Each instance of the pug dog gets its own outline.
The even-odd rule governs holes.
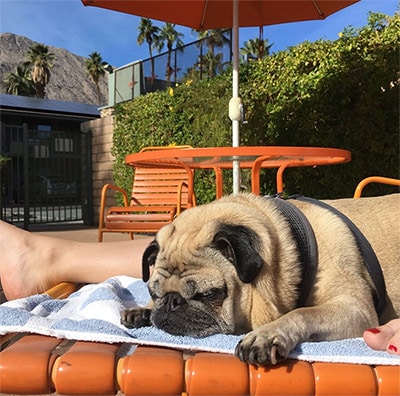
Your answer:
[[[324,201],[348,217],[366,237],[379,262],[386,286],[383,294],[384,308],[378,315],[375,302],[378,292],[357,240],[344,220],[330,210],[310,202],[295,199],[289,201],[306,219],[314,238],[314,272],[306,292],[301,290],[305,271],[301,263],[303,259],[291,220],[281,210],[276,198],[268,198],[247,194],[238,194],[224,197],[214,202],[186,210],[171,223],[160,230],[145,252],[143,258],[143,277],[146,282],[150,273],[149,268],[154,266],[148,285],[152,301],[148,307],[122,311],[121,322],[128,327],[139,327],[153,325],[171,334],[203,337],[218,333],[245,335],[236,348],[236,354],[242,361],[256,365],[274,364],[287,358],[290,351],[300,342],[335,340],[362,336],[363,331],[400,315],[400,194],[369,198]]]

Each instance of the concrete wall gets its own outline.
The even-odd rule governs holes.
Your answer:
[[[93,195],[93,219],[95,224],[98,225],[101,191],[104,184],[113,183],[112,171],[114,158],[111,154],[111,150],[113,138],[113,132],[114,118],[111,114],[106,116],[93,120],[81,124],[81,130],[84,132],[92,131],[92,159]],[[108,199],[108,205],[116,204],[112,197],[112,193]]]

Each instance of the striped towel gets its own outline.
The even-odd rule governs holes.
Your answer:
[[[236,346],[242,336],[219,334],[207,337],[199,338],[184,336],[174,336],[154,327],[147,327],[139,329],[128,329],[120,324],[120,313],[123,309],[146,305],[150,298],[146,284],[140,280],[124,276],[117,276],[109,279],[103,283],[88,285],[73,294],[66,299],[53,299],[46,295],[37,295],[22,299],[10,301],[0,305],[0,334],[18,332],[39,334],[74,340],[114,343],[125,343],[131,345],[148,345],[169,347],[183,350],[216,352],[233,354]],[[349,339],[339,341],[302,343],[291,352],[290,357],[302,360],[313,361],[372,364],[400,365],[400,357],[381,352],[373,351],[360,339]]]

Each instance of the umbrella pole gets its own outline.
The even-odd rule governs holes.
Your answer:
[[[233,39],[233,64],[232,87],[232,101],[236,106],[240,107],[239,88],[239,0],[233,0],[233,27],[232,31]],[[236,116],[232,117],[232,147],[239,147],[239,132],[240,108],[235,110]],[[240,192],[240,165],[238,160],[233,160],[233,193],[236,194]]]

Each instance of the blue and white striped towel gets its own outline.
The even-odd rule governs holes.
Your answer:
[[[99,284],[87,285],[71,295],[66,299],[52,299],[46,295],[38,295],[5,303],[0,306],[0,334],[19,332],[39,334],[74,340],[161,346],[171,347],[184,350],[218,352],[232,354],[241,336],[219,334],[202,338],[175,336],[153,327],[149,327],[138,329],[128,329],[120,324],[120,311],[126,308],[146,305],[150,298],[148,292],[146,284],[140,280],[123,276],[117,276]],[[349,339],[333,342],[303,343],[297,346],[292,352],[290,357],[302,360],[313,361],[371,364],[400,365],[400,358],[383,352],[374,351],[367,347],[362,339]]]

